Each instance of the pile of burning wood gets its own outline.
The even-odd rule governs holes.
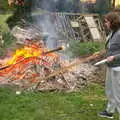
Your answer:
[[[3,60],[1,60],[0,77],[0,82],[4,82],[8,81],[8,83],[18,84],[22,87],[29,86],[27,85],[33,83],[38,82],[39,78],[46,77],[44,76],[48,75],[56,69],[56,65],[58,68],[60,65],[59,60],[59,56],[55,53],[53,53],[53,52],[64,49],[62,48],[64,47],[60,47],[56,49],[52,50],[48,50],[42,46],[42,41],[36,42],[36,43],[29,41],[31,40],[26,40],[26,44],[23,48],[19,49],[16,50],[15,54],[14,54],[9,58],[7,58]]]
[[[9,58],[4,59],[1,63],[0,74],[0,85],[14,85],[21,89],[22,90],[28,90],[47,91],[55,91],[53,90],[60,91],[74,91],[83,88],[87,86],[87,82],[90,77],[90,75],[93,75],[91,79],[93,78],[94,79],[94,71],[96,71],[96,68],[91,65],[86,64],[82,64],[82,66],[79,64],[93,58],[93,56],[90,56],[89,58],[78,61],[73,60],[73,62],[66,61],[60,60],[60,58],[59,54],[55,53],[57,51],[62,50],[65,48],[62,46],[55,49],[51,50],[46,49],[43,44],[43,41],[35,42],[29,41],[31,40],[26,40],[25,46],[21,49],[17,49],[15,53]]]
[[[94,58],[96,56],[91,56],[86,59],[79,61],[72,60],[72,62],[69,62],[69,60],[61,60],[60,54],[56,53],[56,51],[63,50],[64,48],[63,46],[59,47],[52,50],[47,49],[42,39],[40,39],[36,41],[28,39],[24,40],[26,41],[21,41],[24,42],[24,46],[21,48],[16,50],[16,52],[12,54],[9,58],[7,58],[0,60],[0,65],[1,63],[0,70],[0,85],[14,85],[18,87],[23,90],[33,90],[44,91],[48,90],[51,91],[55,90],[62,91],[74,91],[83,88],[87,86],[87,82],[91,73],[94,77],[93,72],[97,69],[92,66],[87,65],[85,64],[81,67],[80,64],[88,61]],[[18,38],[18,42],[21,38],[23,40],[24,34],[27,36],[32,35],[30,31],[27,30],[25,31],[23,30],[21,31],[22,35],[18,32],[13,32],[15,37]],[[39,32],[36,32],[35,36],[39,36]],[[22,29],[18,29],[19,32]],[[89,69],[89,72],[85,71]],[[84,70],[82,69],[81,68],[84,68]],[[79,67],[78,68],[78,69],[75,68]],[[27,35],[26,33],[26,32],[27,31]]]
[[[12,54],[12,56],[3,60],[1,60],[0,75],[0,85],[14,85],[22,89],[23,90],[35,90],[44,91],[49,90],[49,91],[53,90],[64,91],[62,90],[69,91],[73,91],[77,89],[85,87],[87,84],[87,82],[85,74],[76,72],[76,69],[73,69],[77,62],[70,64],[68,60],[65,61],[61,60],[60,59],[60,55],[54,52],[65,49],[64,48],[63,46],[62,46],[52,50],[48,50],[48,49],[44,47],[44,44],[42,40],[35,42],[37,41],[34,42],[28,39],[26,41],[25,39],[24,47],[16,50],[16,52]]]

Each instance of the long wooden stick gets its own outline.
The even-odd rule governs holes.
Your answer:
[[[105,50],[101,51],[99,53],[95,54],[94,54],[88,57],[81,60],[79,60],[74,63],[73,63],[70,65],[60,69],[60,70],[55,71],[49,75],[45,77],[42,78],[38,77],[38,81],[36,86],[35,89],[37,89],[41,82],[42,81],[48,79],[57,75],[61,73],[65,73],[66,72],[73,67],[74,67],[80,64],[87,62],[91,60],[93,60],[100,57],[101,55],[105,54]]]

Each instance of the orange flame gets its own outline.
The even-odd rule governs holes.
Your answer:
[[[44,59],[44,55],[41,54],[46,51],[48,50],[45,48],[41,48],[36,44],[31,44],[31,46],[25,46],[23,47],[25,48],[17,49],[15,53],[10,60],[9,60],[4,64],[9,65],[14,64],[19,61],[25,58],[42,56]],[[59,56],[54,53],[50,53],[46,55],[45,56],[49,57],[47,56],[51,57],[50,56],[53,58],[57,58]]]
[[[45,48],[41,48],[36,44],[32,44],[30,45],[22,47],[24,48],[18,49],[17,49],[15,53],[9,60],[5,62],[4,66],[9,66],[4,69],[0,70],[0,77],[6,77],[6,76],[11,80],[21,80],[25,79],[26,80],[31,80],[28,82],[36,82],[36,77],[41,76],[44,74],[44,75],[47,73],[42,73],[46,71],[39,71],[39,73],[38,73],[35,71],[28,70],[32,68],[30,67],[34,65],[39,65],[46,66],[44,67],[50,69],[54,63],[54,62],[58,60],[59,56],[57,54],[53,53],[45,54],[47,55],[41,54],[45,52],[45,51],[49,51]],[[49,71],[46,72],[49,73]]]

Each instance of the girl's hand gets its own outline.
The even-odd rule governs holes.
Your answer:
[[[108,58],[107,56],[107,61],[110,62],[112,62],[115,58],[115,56],[109,56]]]

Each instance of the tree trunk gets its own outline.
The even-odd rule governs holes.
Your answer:
[[[115,0],[113,0],[112,6],[114,10],[115,7]]]

